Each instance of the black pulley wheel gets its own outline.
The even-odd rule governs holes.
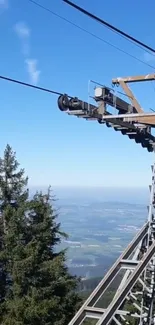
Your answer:
[[[124,135],[126,135],[127,130],[121,130],[121,133]]]
[[[149,144],[147,148],[148,152],[153,152],[153,147],[150,145]]]
[[[147,148],[148,147],[148,143],[144,141],[141,143],[141,144],[143,148]]]
[[[104,124],[106,122],[101,119],[98,119],[98,123],[100,124]]]
[[[112,126],[107,122],[106,121],[106,126],[110,128]]]
[[[142,141],[142,139],[139,135],[135,137],[135,142],[137,143],[141,143]]]
[[[61,111],[66,111],[68,109],[69,103],[68,96],[64,94],[65,95],[60,95],[58,98],[58,106]]]

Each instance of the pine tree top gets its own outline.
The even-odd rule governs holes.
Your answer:
[[[69,321],[79,306],[80,300],[76,290],[78,285],[78,279],[70,274],[66,262],[66,250],[60,251],[59,244],[67,235],[61,231],[61,226],[57,218],[57,212],[53,207],[53,199],[51,195],[51,189],[49,188],[45,196],[40,192],[36,193],[31,200],[28,200],[28,191],[26,188],[28,179],[24,177],[24,170],[19,168],[19,164],[16,159],[16,155],[8,144],[3,156],[0,160],[0,210],[1,213],[0,224],[0,323],[4,325],[67,325]]]

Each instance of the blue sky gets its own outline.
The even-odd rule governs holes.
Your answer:
[[[54,186],[97,186],[138,187],[147,186],[150,182],[150,165],[153,160],[153,156],[134,142],[110,129],[93,122],[89,122],[65,115],[57,109],[57,97],[52,95],[0,80],[0,104],[1,110],[0,131],[0,154],[2,154],[6,144],[9,143],[17,153],[18,160],[28,173],[30,185],[40,186],[50,184]],[[0,41],[1,45],[0,58],[0,74],[50,88],[55,90],[77,96],[82,99],[87,100],[88,96],[88,80],[91,79],[110,86],[112,77],[151,73],[155,71],[150,68],[77,29],[68,23],[45,11],[26,0],[0,0]],[[76,0],[77,4],[83,6],[108,21],[152,46],[155,47],[154,36],[154,22],[155,2],[151,0],[148,7],[144,2],[131,0],[129,4],[120,0],[102,1],[104,0],[88,1]],[[144,51],[71,8],[60,0],[38,0],[39,3],[110,42],[150,64],[155,66],[155,57],[146,55]],[[145,109],[154,108],[155,104],[155,83],[134,86],[135,93]]]

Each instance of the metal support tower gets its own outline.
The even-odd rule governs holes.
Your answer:
[[[148,209],[148,219],[139,232],[111,268],[79,310],[69,324],[70,325],[78,325],[84,323],[89,319],[89,323],[100,325],[117,324],[117,325],[126,324],[142,325],[146,324],[148,325],[155,324],[155,306],[154,302],[155,286],[155,211],[155,162],[152,168],[152,183],[150,186],[150,201]],[[110,304],[105,309],[102,305],[102,299],[106,293],[107,288],[110,288],[111,283],[118,275],[120,273],[120,278],[118,288]],[[100,308],[97,306],[100,301]]]
[[[83,323],[88,318],[93,320],[93,325],[95,320],[97,325],[117,324],[118,325],[124,324],[141,325],[145,324],[150,325],[155,324],[155,308],[154,304],[155,282],[155,188],[155,163],[152,167],[152,183],[150,187],[150,203],[148,209],[148,217],[147,221],[139,232],[98,285],[68,325],[78,325]],[[141,146],[151,152],[155,151],[155,136],[151,133],[151,129],[155,127],[155,113],[145,112],[127,84],[155,80],[155,73],[144,75],[112,79],[112,86],[121,86],[127,99],[127,101],[117,96],[111,88],[101,85],[95,89],[94,104],[87,103],[75,97],[70,97],[65,94],[58,97],[58,106],[60,110],[70,115],[90,121],[97,121],[101,124],[111,127],[116,131],[120,132],[136,142],[141,144]],[[103,305],[103,298],[106,294],[106,290],[109,290],[111,285],[114,280],[119,284],[115,294],[111,302],[107,307]],[[109,111],[109,107],[115,110],[115,114]],[[119,281],[117,278],[119,274]]]

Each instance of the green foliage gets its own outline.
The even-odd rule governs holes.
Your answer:
[[[85,300],[98,283],[100,279],[91,279],[79,284],[79,280],[69,274],[66,264],[66,250],[58,252],[57,246],[66,235],[61,232],[60,225],[57,221],[57,214],[53,207],[53,200],[50,188],[45,196],[41,193],[36,193],[32,199],[28,200],[28,191],[26,188],[28,179],[24,177],[24,169],[18,170],[19,165],[17,161],[14,153],[9,145],[7,145],[3,159],[0,159],[0,324],[5,325],[67,325],[79,307],[83,300]],[[118,283],[121,278],[117,278],[112,285],[107,293],[98,302],[97,307],[106,308],[113,298],[117,288]],[[85,325],[94,325],[95,320],[86,319]],[[126,309],[134,312],[134,306],[126,304]],[[136,325],[137,321],[132,322],[131,316],[128,316],[129,324]],[[80,298],[78,292],[79,289],[83,290]]]
[[[24,222],[24,216],[23,211],[25,202],[28,198],[28,194],[27,189],[25,192],[25,187],[27,184],[27,178],[24,178],[24,170],[16,171],[19,165],[11,148],[8,144],[5,150],[3,159],[0,159],[0,319],[5,311],[5,305],[6,298],[9,294],[12,281],[10,273],[12,265],[12,258],[17,241],[21,241],[23,236],[22,231],[23,226]]]
[[[60,229],[60,224],[56,222],[57,215],[51,205],[52,198],[50,188],[46,195],[37,192],[29,202],[28,197],[28,191],[24,189],[27,184],[27,178],[24,178],[24,170],[17,171],[19,165],[16,160],[15,155],[8,145],[4,154],[4,159],[0,159],[0,190],[1,194],[0,198],[1,202],[0,235],[0,313],[0,323],[4,325],[40,325],[66,325],[73,316],[79,306],[81,301],[77,293],[78,279],[70,275],[67,267],[65,263],[66,261],[65,251],[57,252],[56,247],[65,235]]]

